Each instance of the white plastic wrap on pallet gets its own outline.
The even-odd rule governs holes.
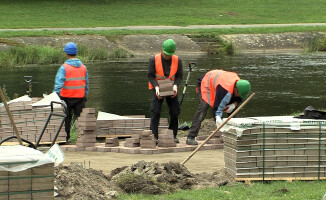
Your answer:
[[[248,129],[255,128],[264,124],[268,126],[272,126],[274,127],[287,125],[289,129],[294,130],[301,130],[303,124],[304,125],[315,124],[320,123],[324,125],[326,124],[326,120],[310,119],[303,119],[295,118],[292,116],[270,116],[266,117],[258,117],[238,118],[234,118],[230,119],[226,125],[220,130],[223,132],[228,131],[232,129],[236,130],[237,136],[239,137],[242,135],[243,131]]]
[[[63,162],[64,158],[64,154],[59,145],[55,144],[45,153],[35,149],[23,146],[18,145],[10,146],[0,146],[0,171],[6,171],[17,172],[25,170],[34,167],[42,165],[49,163],[55,163],[55,167],[56,166]]]

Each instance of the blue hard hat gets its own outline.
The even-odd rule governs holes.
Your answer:
[[[65,52],[70,55],[75,55],[79,52],[78,51],[76,44],[72,42],[70,42],[66,44],[64,48],[64,52]]]

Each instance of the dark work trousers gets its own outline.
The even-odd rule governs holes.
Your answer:
[[[82,110],[85,106],[85,102],[86,98],[73,98],[59,97],[66,103],[67,107],[67,116],[65,120],[65,131],[67,134],[66,138],[67,140],[70,139],[70,133],[72,117],[72,111],[73,111],[76,118],[78,118],[79,117]]]
[[[165,98],[169,109],[170,120],[169,125],[169,129],[173,130],[174,137],[176,138],[178,129],[178,116],[180,113],[180,106],[178,100],[178,96],[173,97],[175,98],[167,97],[162,98],[164,99],[159,100],[156,95],[155,89],[152,90],[152,94],[151,113],[151,122],[150,127],[153,133],[155,138],[158,139],[158,129],[160,118],[160,114],[163,101]]]
[[[207,112],[210,106],[202,99],[200,87],[199,85],[198,90],[198,98],[199,104],[196,112],[192,121],[192,125],[190,129],[188,134],[188,138],[194,138],[198,136],[198,133],[200,129],[202,121],[205,119]]]

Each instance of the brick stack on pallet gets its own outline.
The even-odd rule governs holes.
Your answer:
[[[105,143],[105,147],[118,147],[119,146],[119,142],[118,138],[106,138]]]
[[[95,146],[96,142],[96,134],[95,132],[96,128],[96,124],[95,109],[93,108],[83,108],[82,112],[80,116],[77,121],[77,125],[78,129],[77,130],[78,134],[76,143],[77,149],[78,147],[81,151],[82,149],[80,148],[85,148],[85,150]]]
[[[156,148],[156,140],[154,138],[151,130],[143,130],[141,134],[140,146],[141,148],[154,149]]]
[[[51,111],[49,107],[32,107],[33,100],[31,101],[24,101],[14,102],[9,104],[9,108],[12,113],[16,126],[20,134],[21,138],[28,140],[28,141],[36,143],[39,137],[48,118]],[[6,110],[4,106],[0,106],[0,141],[10,136],[14,136],[16,135],[14,131],[10,120]],[[53,116],[44,132],[41,142],[52,142],[61,124],[62,118]],[[66,134],[64,130],[65,129],[61,129],[57,139],[58,142],[65,141]],[[54,112],[59,113],[63,113],[63,108],[54,108]],[[14,139],[13,141],[18,142]]]
[[[326,146],[325,140],[326,134],[326,124],[325,121],[323,123],[319,122],[309,124],[307,123],[300,125],[300,130],[291,129],[290,124],[273,125],[260,125],[248,127],[244,129],[241,135],[235,129],[231,129],[223,133],[225,169],[230,174],[237,180],[263,180],[300,179],[305,179],[310,180],[322,178],[325,179],[326,175],[326,154],[325,150]]]
[[[7,200],[11,199],[16,200],[21,199],[21,200],[25,199],[34,200],[54,200],[54,165],[52,162],[51,164],[47,164],[31,168],[21,171],[17,172],[5,171],[0,171],[0,200]]]
[[[167,129],[162,129],[159,134],[158,136],[159,138],[158,147],[175,147],[177,146],[175,142],[174,141],[174,137],[173,130]]]
[[[132,134],[132,130],[135,129],[142,129],[149,130],[150,128],[150,118],[147,118],[138,116],[132,117],[134,116],[127,116],[131,118],[119,119],[118,119],[96,120],[97,126],[97,128],[96,133],[97,137],[130,137]],[[168,127],[168,122],[167,118],[162,118],[160,119],[159,130],[163,129]]]

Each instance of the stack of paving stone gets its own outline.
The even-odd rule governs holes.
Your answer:
[[[217,131],[219,132],[215,133],[211,139],[207,141],[207,144],[222,144],[223,142],[222,133],[221,131]],[[207,139],[208,135],[204,136],[197,136],[196,139],[198,141],[203,141]]]
[[[52,162],[51,164],[47,164],[31,168],[18,172],[4,171],[0,171],[0,200],[7,200],[11,199],[16,200],[21,200],[25,199],[34,200],[54,200],[54,165]]]
[[[105,147],[115,147],[119,146],[119,142],[118,138],[106,138],[105,143]]]
[[[158,147],[175,147],[177,146],[175,142],[174,143],[174,139],[173,130],[168,129],[165,129],[161,130],[158,136],[159,138]]]
[[[95,147],[96,141],[96,134],[95,132],[96,128],[96,124],[95,109],[93,108],[83,108],[82,112],[80,116],[77,121],[77,127],[78,133],[77,140],[76,144],[77,148]]]
[[[249,178],[254,180],[269,179],[275,180],[287,178],[294,179],[304,178],[310,180],[316,179],[322,177],[326,177],[326,154],[325,149],[326,123],[318,123],[304,124],[300,124],[301,129],[293,129],[290,124],[286,124],[270,125],[271,124],[258,125],[245,128],[240,136],[237,129],[231,129],[223,133],[225,169],[230,174],[237,180],[244,180]]]
[[[159,86],[160,96],[163,97],[170,96],[174,95],[173,86],[173,81],[170,79],[165,79],[163,80],[159,80],[157,81]]]
[[[133,118],[130,115],[131,119],[118,119],[98,120],[96,121],[97,125],[97,128],[96,133],[97,137],[117,136],[122,137],[128,137],[132,135],[132,130],[135,129],[142,129],[149,130],[150,128],[150,118]],[[168,122],[167,118],[162,118],[160,119],[159,130],[163,129],[168,127]]]
[[[156,147],[156,142],[154,138],[151,130],[143,130],[141,134],[140,147],[143,148],[155,149]]]
[[[49,107],[32,107],[32,103],[36,103],[33,101],[20,101],[18,102],[14,102],[9,104],[9,108],[12,114],[17,128],[22,138],[34,143],[38,140],[51,111]],[[0,141],[10,136],[16,136],[6,110],[4,106],[0,106]],[[52,116],[44,132],[41,142],[52,142],[60,126],[62,119],[61,117]],[[58,142],[65,141],[66,134],[64,130],[65,129],[61,129],[57,139]],[[59,113],[63,113],[63,108],[54,108],[54,112]],[[17,141],[16,139],[12,141]]]
[[[142,130],[140,129],[136,129],[132,130],[132,136],[131,138],[127,138],[124,144],[124,147],[140,147],[140,143],[141,135]]]

